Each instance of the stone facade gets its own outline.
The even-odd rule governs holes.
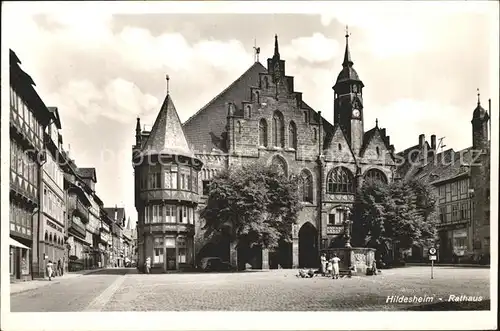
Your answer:
[[[276,36],[274,56],[267,60],[267,69],[257,61],[237,80],[184,123],[183,129],[194,153],[203,163],[199,180],[202,208],[204,199],[203,188],[213,175],[221,170],[257,162],[280,165],[288,175],[301,176],[306,184],[301,191],[304,207],[300,214],[297,226],[292,229],[292,244],[285,249],[291,252],[290,260],[293,267],[319,264],[319,250],[343,245],[342,239],[344,226],[343,215],[339,208],[352,205],[355,199],[355,188],[362,183],[364,176],[373,176],[389,182],[393,180],[396,167],[393,154],[394,150],[385,131],[377,126],[364,133],[364,126],[362,92],[363,84],[353,67],[347,43],[342,70],[333,86],[335,114],[332,124],[302,100],[302,93],[294,90],[294,77],[286,75],[285,61],[280,58],[278,43]],[[256,268],[276,265],[272,257],[277,253],[264,250],[262,258],[257,259]],[[196,247],[197,253],[203,246],[201,224],[196,224],[196,237],[200,238]],[[316,256],[310,261],[306,256]],[[314,252],[308,255],[304,251]]]

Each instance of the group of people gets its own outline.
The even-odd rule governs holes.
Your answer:
[[[339,268],[339,262],[341,261],[339,257],[338,257],[336,253],[333,254],[332,257],[328,258],[327,257],[325,253],[323,253],[320,258],[321,262],[321,272],[323,276],[332,277],[332,279],[338,279],[340,275]]]
[[[339,263],[341,260],[335,252],[331,258],[327,258],[326,254],[324,252],[321,256],[321,268],[318,272],[324,276],[331,277],[334,279],[338,279],[340,275],[339,268]],[[300,269],[297,277],[306,278],[312,278],[317,273],[312,269]]]
[[[50,282],[52,278],[58,276],[62,276],[64,273],[64,267],[61,259],[59,259],[55,267],[54,268],[54,264],[50,259],[48,262],[46,266],[47,275],[48,275],[49,280]]]

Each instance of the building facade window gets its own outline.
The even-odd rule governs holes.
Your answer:
[[[364,176],[366,180],[377,181],[387,184],[387,178],[385,174],[381,171],[377,169],[369,169],[365,174],[365,176]]]
[[[289,148],[295,149],[296,151],[297,147],[297,129],[295,124],[292,120],[289,125],[289,140],[288,145],[289,143]]]
[[[337,167],[333,169],[328,175],[327,180],[327,193],[354,193],[355,188],[354,183],[354,179],[352,173],[347,168],[341,167]]]
[[[259,146],[266,147],[267,147],[267,123],[265,119],[261,119],[259,122]]]
[[[303,170],[300,175],[299,180],[299,195],[302,201],[307,202],[313,202],[313,185],[312,176],[310,172],[306,170]]]
[[[159,237],[156,237],[154,240],[154,258],[153,263],[163,263],[164,261],[164,245],[163,238]]]
[[[345,212],[342,208],[334,207],[330,212],[328,216],[328,225],[341,225],[344,223],[345,219]]]
[[[282,113],[278,111],[275,111],[273,117],[273,125],[272,129],[273,139],[273,146],[283,148],[284,146],[284,121]]]
[[[316,128],[313,128],[313,140],[316,141],[317,139],[317,132]]]

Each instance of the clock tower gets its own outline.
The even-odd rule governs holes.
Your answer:
[[[346,26],[346,45],[343,63],[342,64],[343,67],[337,78],[335,85],[333,86],[334,94],[334,123],[340,126],[344,133],[354,153],[358,155],[361,148],[364,131],[363,124],[363,107],[362,90],[364,86],[353,66],[353,62],[351,59],[348,41],[349,39],[349,34]]]

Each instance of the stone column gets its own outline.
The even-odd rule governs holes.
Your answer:
[[[292,268],[298,268],[299,266],[299,242],[298,238],[293,238],[292,241]]]
[[[237,254],[236,241],[235,243],[234,241],[230,243],[230,263],[233,267],[237,268],[238,266]]]
[[[262,269],[265,270],[269,269],[269,249],[262,248]]]

